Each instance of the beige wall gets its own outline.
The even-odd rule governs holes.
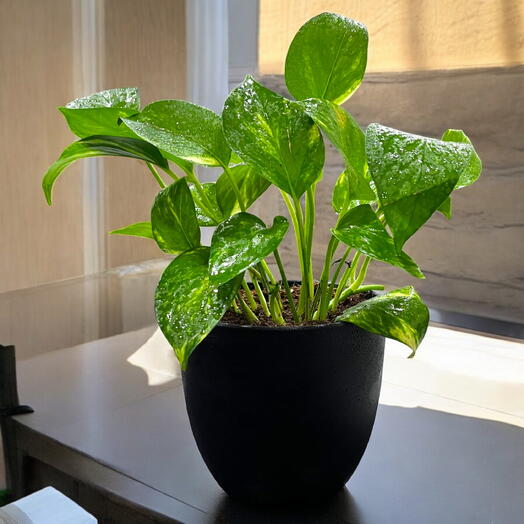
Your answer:
[[[47,168],[74,138],[56,108],[83,94],[78,78],[78,58],[75,44],[73,4],[82,0],[0,0],[0,217],[0,292],[27,287],[82,274],[84,270],[83,235],[83,198],[79,164],[69,169],[56,185],[54,204],[50,209],[45,203],[40,186],[41,178]],[[183,98],[185,94],[185,0],[102,0],[101,32],[104,36],[101,51],[99,89],[137,85],[141,90],[144,103],[161,98]],[[104,163],[105,220],[107,230],[147,219],[154,194],[159,189],[147,169],[131,160],[107,159]],[[161,253],[151,241],[104,236],[108,267],[158,257]]]
[[[185,0],[105,0],[105,62],[104,87],[136,86],[140,88],[143,106],[155,100],[185,97],[186,76],[185,17]],[[159,187],[144,163],[127,159],[105,159],[105,213],[108,229],[118,228],[134,222],[149,220],[150,208]],[[151,240],[106,235],[108,267],[113,267],[160,256],[161,252]]]
[[[324,11],[336,12],[363,22],[368,28],[370,39],[368,71],[376,72],[512,65],[524,63],[524,2],[519,0],[287,0],[260,0],[259,65],[261,74],[282,74],[288,46],[299,27],[308,19]]]
[[[71,0],[49,0],[42,2],[31,0],[0,0],[0,281],[0,291],[35,285],[43,282],[80,274],[83,268],[81,183],[76,166],[58,185],[55,195],[56,205],[50,210],[45,202],[40,185],[41,176],[72,138],[55,107],[74,98],[73,75],[73,45]]]

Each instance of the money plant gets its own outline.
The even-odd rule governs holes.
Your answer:
[[[51,204],[53,183],[65,168],[80,158],[100,156],[123,156],[143,162],[160,187],[151,210],[151,221],[132,224],[111,233],[152,238],[162,251],[174,256],[158,283],[155,301],[157,320],[184,369],[193,350],[229,310],[243,316],[246,323],[257,324],[270,318],[274,326],[338,321],[354,323],[364,329],[406,343],[414,354],[428,327],[428,309],[411,286],[384,293],[362,295],[365,291],[385,289],[364,281],[371,261],[383,261],[419,278],[425,278],[417,264],[403,249],[406,242],[437,211],[451,218],[451,193],[473,183],[481,173],[481,162],[467,136],[460,130],[447,129],[440,139],[418,136],[373,122],[364,131],[343,106],[363,80],[367,60],[368,34],[363,24],[336,14],[322,13],[304,24],[291,42],[285,63],[285,82],[291,98],[279,95],[249,76],[229,94],[221,115],[183,100],[161,100],[141,108],[137,88],[112,89],[74,100],[60,109],[77,140],[67,147],[42,179],[47,202]],[[322,183],[326,140],[332,143],[343,158],[345,169],[336,180],[332,194],[333,222],[321,273],[315,275],[312,262],[317,184]],[[248,210],[270,186],[276,186],[289,215],[275,217],[269,225]],[[278,248],[292,225],[302,280],[297,288],[290,285]],[[219,167],[222,171],[214,183],[200,181],[194,166]],[[203,245],[200,228],[215,228],[209,245]],[[367,298],[340,312],[349,297],[359,295]]]

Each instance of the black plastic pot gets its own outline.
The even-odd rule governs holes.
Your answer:
[[[293,327],[262,327],[218,325],[194,351],[183,376],[186,405],[195,439],[204,461],[220,486],[232,497],[253,503],[274,504],[304,499],[321,499],[341,489],[354,472],[365,451],[374,423],[381,384],[385,338],[367,332],[351,324],[335,323],[321,326]]]

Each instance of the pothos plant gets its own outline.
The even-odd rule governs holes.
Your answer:
[[[342,106],[362,82],[367,60],[368,34],[363,24],[333,13],[323,13],[309,20],[293,38],[285,63],[285,83],[294,100],[278,95],[249,76],[227,97],[222,115],[182,100],[161,100],[141,108],[137,88],[112,89],[75,100],[60,109],[79,140],[68,146],[43,177],[43,188],[49,205],[54,182],[64,169],[78,159],[97,156],[121,156],[141,160],[161,187],[151,209],[151,220],[126,226],[112,233],[152,238],[164,252],[175,255],[158,283],[155,302],[159,326],[174,349],[183,369],[187,366],[190,355],[230,308],[244,315],[249,322],[256,325],[262,317],[270,317],[276,325],[285,325],[283,296],[294,324],[325,320],[348,296],[367,290],[381,290],[384,286],[364,284],[370,261],[377,260],[396,266],[416,277],[425,278],[414,260],[403,249],[404,243],[437,211],[451,218],[451,192],[472,184],[481,174],[481,161],[463,131],[447,129],[440,139],[422,137],[373,123],[364,131]],[[337,319],[403,342],[415,352],[428,327],[428,309],[410,285],[366,300],[344,311]],[[320,276],[313,273],[312,246],[315,230],[316,188],[323,176],[326,138],[341,154],[346,166],[333,187],[332,202],[335,215]],[[298,299],[292,294],[278,248],[288,229],[288,219],[278,215],[269,226],[247,210],[272,185],[277,187],[287,208],[295,236],[301,281]],[[214,184],[200,182],[194,165],[220,167],[223,171]],[[209,247],[201,243],[201,227],[215,227]],[[279,273],[274,275],[265,259],[273,256]]]

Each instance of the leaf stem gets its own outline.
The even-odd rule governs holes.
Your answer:
[[[336,283],[342,268],[347,262],[347,259],[352,249],[350,246],[345,251],[340,260],[338,264],[334,274],[329,284],[328,289],[326,293],[327,300],[326,301],[326,308],[324,312],[325,316],[320,318],[323,320],[327,317],[327,313],[329,309],[329,302],[333,296],[334,291]]]
[[[257,307],[256,301],[255,301],[253,296],[252,291],[246,281],[244,277],[241,284],[243,288],[247,298],[250,308],[254,311],[256,311]]]
[[[218,223],[222,222],[222,217],[218,217],[215,213],[213,209],[213,205],[209,199],[207,195],[203,186],[196,175],[192,169],[190,170],[183,168],[186,174],[189,181],[194,184],[198,192],[201,199],[201,203],[204,210],[206,214]]]
[[[163,180],[160,176],[158,172],[155,168],[150,162],[146,162],[146,164],[149,169],[157,182],[162,189],[166,188],[167,186]]]
[[[260,261],[260,263],[262,267],[270,282],[273,284],[277,283],[277,281],[268,265],[264,259]]]
[[[316,183],[306,190],[305,220],[305,230],[307,242],[307,249],[306,254],[308,266],[310,300],[313,301],[314,283],[312,257],[312,248],[314,232],[315,218],[315,205]]]
[[[301,236],[299,231],[300,229],[298,221],[297,214],[292,201],[289,195],[283,191],[280,192],[287,208],[293,225],[295,236],[298,256],[302,279],[304,274],[304,263],[303,259],[301,255],[302,251],[301,244],[302,246]],[[303,312],[303,308],[302,304],[303,300],[299,299],[298,315],[299,315],[300,320]],[[302,297],[302,288],[300,297]],[[304,282],[301,283],[304,285]]]
[[[322,319],[326,318],[330,296],[327,293],[327,287],[329,282],[329,278],[332,258],[338,246],[339,242],[332,234],[331,236],[326,249],[326,254],[324,260],[324,264],[317,292],[316,300],[314,300],[314,308],[316,308],[316,303],[320,302],[317,318]]]
[[[372,285],[360,286],[356,280],[356,284],[349,287],[342,293],[340,297],[340,301],[345,300],[350,295],[371,290],[381,290],[385,289],[383,285]],[[364,273],[361,279],[359,275],[360,284],[364,279],[367,271],[367,267],[371,259],[364,262],[363,266],[367,263]]]
[[[232,304],[233,311],[238,314],[240,314],[242,313],[236,301],[236,299],[233,299]]]
[[[303,215],[301,202],[297,197],[293,197],[293,203],[297,219],[299,238],[300,238],[299,253],[303,261],[302,270],[302,282],[299,301],[299,311],[303,311],[306,320],[310,320],[310,303],[313,299],[312,292],[313,291],[310,287],[310,271],[308,256],[307,240],[305,232],[304,216]]]
[[[269,299],[269,307],[271,312],[271,316],[277,325],[284,325],[285,323],[281,313],[280,300],[280,286],[277,284],[275,284],[270,294]]]
[[[221,165],[232,187],[242,212],[246,212],[246,208],[245,203],[238,187],[229,167],[225,164],[221,163]]]
[[[175,181],[180,179],[181,178],[168,167],[166,168],[162,168],[164,172],[165,172]]]
[[[239,291],[237,294],[238,301],[239,299],[240,306],[244,314],[244,315],[249,322],[253,324],[257,324],[259,323],[259,319],[257,317],[249,307],[244,300]]]
[[[335,311],[341,298],[341,296],[346,287],[347,281],[352,282],[356,273],[361,253],[357,251],[355,254],[349,267],[347,267],[342,276],[336,290],[335,295],[329,304],[329,308],[333,311]]]
[[[275,259],[280,272],[281,278],[288,300],[289,305],[294,321],[298,323],[300,320],[293,298],[289,284],[281,258],[277,248],[274,252]]]
[[[251,276],[254,288],[259,298],[259,301],[263,311],[266,316],[266,317],[270,317],[271,313],[268,307],[267,302],[264,295],[257,278],[255,274],[251,272]]]

